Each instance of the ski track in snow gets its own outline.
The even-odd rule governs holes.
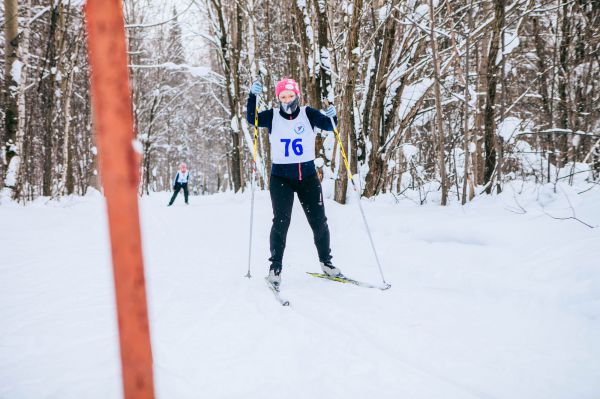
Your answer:
[[[226,194],[191,198],[187,207],[180,196],[172,207],[167,208],[169,193],[159,193],[143,199],[140,206],[157,398],[416,398],[597,399],[600,395],[600,271],[598,267],[600,229],[591,230],[573,221],[556,221],[535,210],[533,203],[523,203],[531,211],[521,216],[505,210],[508,196],[481,199],[465,207],[416,206],[407,201],[396,204],[380,199],[363,203],[391,290],[367,289],[314,278],[305,273],[320,270],[309,226],[296,200],[282,272],[282,295],[292,303],[288,308],[277,303],[262,281],[268,267],[271,209],[267,192],[256,192],[251,280],[246,278],[250,196]],[[0,206],[0,382],[0,398],[122,398],[113,286],[104,205],[101,198],[67,198],[58,203]],[[348,277],[380,284],[380,277],[356,203],[343,206],[326,200],[335,263]],[[599,225],[598,193],[578,213]]]

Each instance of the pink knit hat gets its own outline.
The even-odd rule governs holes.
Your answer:
[[[283,79],[277,83],[275,91],[276,97],[279,98],[280,93],[283,91],[288,90],[294,92],[298,97],[300,94],[300,90],[298,84],[295,80],[286,78]]]

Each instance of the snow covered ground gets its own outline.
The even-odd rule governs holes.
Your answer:
[[[288,239],[282,289],[292,307],[280,307],[261,279],[267,269],[270,204],[267,192],[257,193],[252,271],[255,278],[246,279],[250,195],[223,194],[192,198],[187,208],[180,197],[174,206],[167,209],[168,192],[142,199],[141,207],[157,398],[328,398],[419,398],[600,399],[600,228],[592,229],[577,221],[551,218],[573,216],[568,197],[579,219],[593,226],[600,226],[600,188],[579,195],[567,186],[555,193],[547,186],[515,195],[509,190],[497,197],[482,197],[467,206],[420,206],[386,196],[363,202],[391,290],[381,292],[312,278],[304,272],[319,270],[310,230],[299,207],[295,208]],[[90,196],[53,202],[42,199],[28,205],[6,204],[0,207],[0,399],[41,398],[120,398],[121,394],[115,311],[103,198]],[[327,200],[334,261],[348,276],[376,283],[381,281],[356,204],[342,206]]]

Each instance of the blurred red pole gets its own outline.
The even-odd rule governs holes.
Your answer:
[[[85,7],[88,35],[88,49],[91,68],[91,79],[93,116],[101,178],[107,203],[118,318],[122,372],[124,394],[126,399],[154,399],[154,390],[151,347],[148,320],[137,194],[139,175],[139,157],[132,145],[134,137],[124,24],[121,0],[88,0]]]

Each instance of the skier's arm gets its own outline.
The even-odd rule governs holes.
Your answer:
[[[306,113],[309,120],[313,129],[316,127],[323,130],[328,131],[333,131],[333,126],[331,122],[330,118],[323,114],[319,110],[306,106]],[[338,120],[336,115],[333,119],[337,126]]]
[[[247,120],[250,125],[255,125],[255,114],[257,97],[254,94],[250,93],[248,98],[247,105]],[[258,127],[268,128],[270,132],[272,125],[273,111],[274,110],[270,109],[265,111],[259,112],[258,117]]]
[[[174,189],[178,179],[179,172],[177,172],[173,182],[173,189]]]

